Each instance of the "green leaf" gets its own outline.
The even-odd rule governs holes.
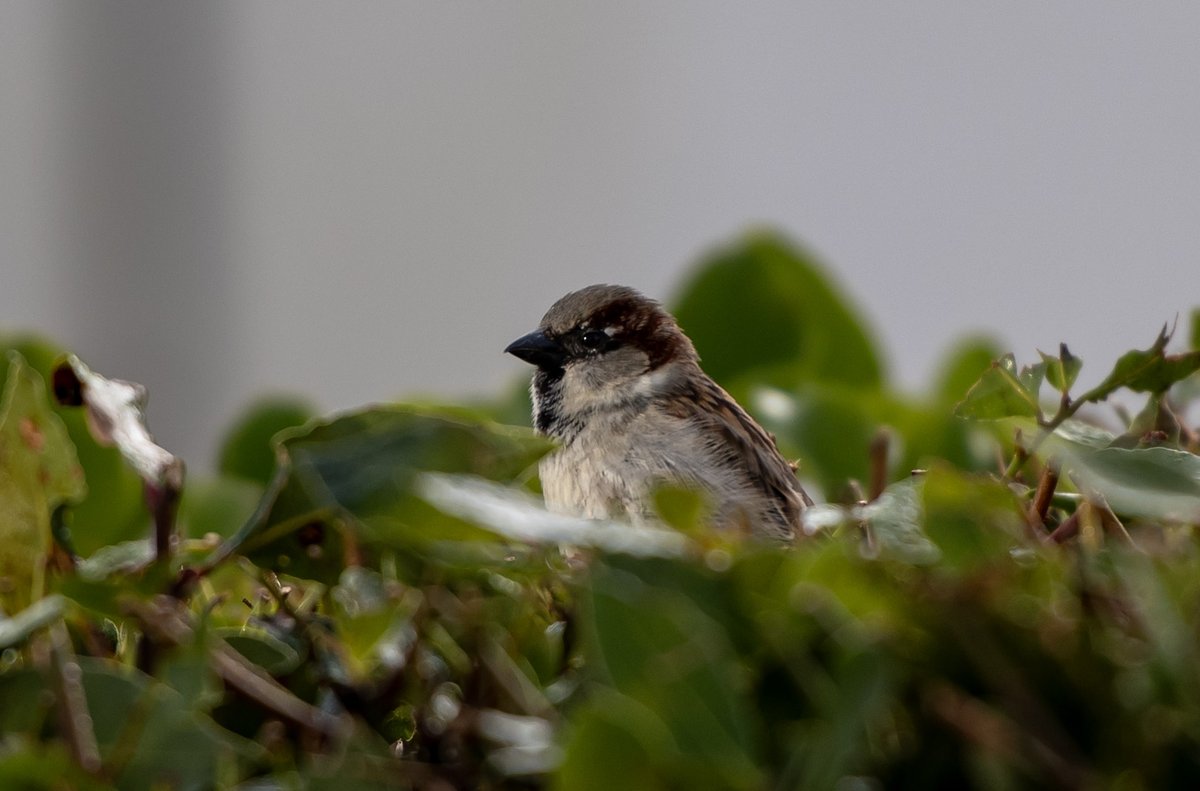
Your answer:
[[[1102,495],[1110,507],[1119,514],[1200,524],[1200,457],[1185,451],[1162,447],[1129,448],[1109,447],[1095,447],[1057,430],[1042,446],[1042,454],[1057,461],[1081,489]]]
[[[1177,355],[1168,355],[1164,352],[1170,336],[1165,326],[1150,349],[1128,352],[1120,357],[1112,370],[1100,384],[1083,395],[1080,400],[1094,402],[1101,401],[1116,390],[1123,387],[1137,392],[1160,393],[1166,391],[1173,384],[1200,370],[1200,350]]]
[[[329,583],[338,579],[347,534],[361,551],[389,547],[411,550],[443,541],[492,539],[492,535],[471,524],[445,516],[419,496],[414,487],[424,471],[466,473],[508,482],[531,474],[534,464],[552,445],[529,430],[495,425],[466,411],[401,405],[355,411],[284,433],[279,439],[279,466],[266,497],[253,517],[220,551],[219,556],[240,549],[261,565]]]
[[[263,487],[246,478],[222,477],[214,480],[192,480],[184,490],[180,502],[177,520],[178,529],[182,535],[197,538],[212,534],[225,538],[234,535],[254,513],[263,495]]]
[[[60,791],[65,788],[74,791],[111,791],[112,786],[86,774],[71,757],[64,745],[60,744],[36,745],[20,751],[0,753],[0,788],[16,791]]]
[[[1022,386],[1035,401],[1038,399],[1042,383],[1046,376],[1046,367],[1045,363],[1038,363],[1030,366],[1023,366],[1020,371],[1018,378]]]
[[[978,337],[965,340],[956,345],[946,356],[935,379],[935,394],[944,402],[957,403],[970,388],[991,366],[992,362],[1002,356],[1003,352],[993,339],[986,337]]]
[[[588,657],[614,690],[646,707],[670,732],[676,755],[655,755],[660,783],[673,776],[688,787],[757,788],[762,785],[746,699],[739,693],[739,667],[726,631],[707,609],[707,599],[715,594],[712,582],[693,575],[686,588],[658,573],[662,563],[624,559],[618,564],[594,568],[588,593]],[[638,733],[639,722],[627,722],[628,740],[645,744],[660,740],[652,733]],[[704,599],[692,598],[698,592]]]
[[[142,674],[108,660],[80,657],[79,662],[87,703],[102,758],[107,762],[119,755],[123,760],[116,783],[121,788],[142,791],[165,787],[181,789],[212,788],[217,766],[218,754],[228,743],[207,718],[196,714],[188,701],[176,691]]]
[[[550,512],[528,493],[483,479],[477,476],[424,473],[418,478],[415,489],[419,496],[440,511],[509,539],[525,543],[595,547],[611,552],[648,556],[671,557],[681,555],[689,545],[686,536],[676,531],[647,526],[636,526],[623,522],[579,518]]]
[[[863,507],[854,509],[855,518],[867,521],[873,531],[881,555],[898,558],[912,563],[925,564],[937,561],[941,555],[938,549],[929,539],[923,530],[922,491],[923,477],[914,476],[891,485],[874,501]]]
[[[1046,380],[1056,389],[1063,393],[1068,392],[1073,384],[1082,366],[1082,361],[1071,354],[1065,343],[1060,345],[1060,352],[1058,358],[1039,351],[1045,370]]]
[[[0,405],[0,612],[16,612],[42,596],[46,561],[51,545],[51,514],[59,505],[80,500],[86,492],[83,472],[65,427],[51,408],[42,378],[25,364],[19,354],[14,352],[9,355],[7,376]]]
[[[1010,355],[993,364],[970,389],[964,399],[954,408],[957,417],[985,420],[992,420],[1015,416],[1035,417],[1040,413],[1035,394],[1030,392],[1013,372],[1012,357]]]
[[[682,760],[667,727],[651,708],[634,699],[611,690],[601,689],[572,719],[563,762],[554,779],[553,788],[559,791],[611,791],[615,789],[666,789],[674,786],[661,764]]]
[[[83,410],[54,403],[53,408],[66,427],[87,480],[87,491],[82,501],[72,506],[67,516],[71,547],[79,554],[86,557],[102,546],[148,535],[149,517],[144,504],[142,482],[124,462],[117,448],[101,446],[92,436]],[[0,381],[4,381],[10,364],[5,349],[18,351],[32,369],[37,371],[45,381],[50,381],[65,353],[61,347],[37,337],[0,336]]]
[[[1200,308],[1193,308],[1190,315],[1189,348],[1193,350],[1200,350]]]
[[[218,470],[223,475],[255,482],[265,487],[270,481],[275,469],[276,457],[272,440],[280,431],[301,426],[314,416],[314,410],[305,402],[290,398],[273,398],[262,400],[249,407],[243,415],[237,419],[223,441],[219,455]]]
[[[290,673],[300,666],[302,659],[296,649],[263,629],[249,628],[242,629],[222,628],[214,630],[214,634],[221,638],[245,658],[274,676],[282,676]]]
[[[773,384],[786,388],[810,381],[838,382],[857,387],[876,387],[882,383],[882,364],[864,323],[822,273],[814,258],[777,234],[759,231],[713,253],[703,262],[675,302],[675,315],[702,357],[705,370],[717,380],[727,384],[752,372],[769,373]]]
[[[10,734],[21,733],[33,735],[53,716],[54,698],[48,692],[43,674],[29,667],[0,672],[0,734]],[[0,650],[5,646],[0,641]],[[7,787],[0,782],[0,788]]]
[[[1015,496],[1004,484],[982,476],[968,476],[944,466],[936,466],[925,475],[922,489],[926,533],[942,553],[943,563],[953,569],[968,570],[1006,561],[1011,548],[1022,541],[1024,523],[1021,507]]]

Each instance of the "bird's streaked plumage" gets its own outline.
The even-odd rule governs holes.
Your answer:
[[[548,310],[536,331],[513,342],[506,351],[537,366],[531,387],[535,428],[563,443],[542,461],[540,471],[546,502],[551,509],[593,518],[627,517],[635,521],[653,517],[652,495],[657,485],[672,484],[698,487],[713,496],[718,526],[743,528],[761,536],[790,541],[798,532],[802,510],[811,502],[772,439],[721,387],[701,370],[695,348],[673,318],[658,303],[625,286],[595,285],[565,295]]]

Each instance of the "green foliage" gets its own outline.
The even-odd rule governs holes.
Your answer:
[[[874,387],[882,383],[882,365],[865,325],[841,298],[809,254],[774,233],[760,231],[712,253],[683,290],[674,307],[675,315],[698,349],[707,372],[724,384],[752,375],[786,388],[813,381],[842,383],[857,387]]]
[[[254,406],[226,435],[217,476],[188,481],[174,521],[161,480],[142,480],[89,434],[83,408],[51,404],[46,389],[62,351],[40,340],[2,338],[4,391],[0,412],[0,778],[0,788],[245,789],[720,789],[889,787],[1192,787],[1200,773],[1200,586],[1200,441],[1186,418],[1199,396],[1196,351],[1170,354],[1165,332],[1147,349],[1124,354],[1095,388],[1072,394],[1083,363],[1064,346],[1024,367],[982,338],[954,348],[926,395],[902,396],[887,388],[869,333],[807,256],[776,237],[758,233],[715,253],[683,288],[678,313],[711,369],[765,425],[825,502],[806,511],[804,537],[788,550],[713,531],[704,521],[713,503],[684,489],[657,492],[662,526],[590,522],[547,513],[536,496],[536,461],[552,447],[529,431],[494,422],[527,419],[523,385],[475,409],[393,404],[314,420],[302,403],[279,399]],[[1146,407],[1113,433],[1080,419],[1119,389],[1148,394]],[[153,540],[150,513],[175,540]]]
[[[85,488],[83,474],[65,428],[49,407],[42,378],[29,368],[20,353],[10,352],[6,383],[0,401],[0,578],[6,583],[0,589],[0,613],[14,613],[41,597],[44,591],[44,572],[51,546],[52,514],[62,505],[82,498]]]
[[[312,408],[305,403],[293,398],[263,399],[252,406],[236,420],[220,450],[218,465],[219,472],[223,475],[253,482],[265,487],[271,480],[276,464],[271,439],[281,431],[303,425],[315,415]]]

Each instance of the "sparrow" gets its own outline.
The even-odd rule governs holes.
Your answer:
[[[612,285],[593,285],[565,295],[551,306],[536,330],[510,343],[504,351],[537,367],[531,385],[533,428],[560,444],[540,462],[539,472],[546,504],[552,511],[590,518],[626,518],[635,523],[654,522],[653,492],[665,484],[697,488],[711,496],[716,526],[743,530],[761,537],[791,542],[800,532],[801,512],[813,503],[796,478],[794,468],[781,455],[774,440],[734,399],[701,369],[694,345],[662,305],[631,288]]]

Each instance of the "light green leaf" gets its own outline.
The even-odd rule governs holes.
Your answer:
[[[524,492],[473,476],[425,473],[418,480],[416,490],[421,497],[440,510],[516,541],[553,545],[563,544],[579,547],[595,547],[607,551],[647,556],[678,557],[691,545],[686,536],[676,531],[612,521],[577,518],[547,511],[542,504]]]
[[[1082,490],[1099,493],[1113,510],[1120,514],[1200,524],[1200,457],[1185,451],[1162,447],[1130,448],[1107,447],[1097,448],[1069,438],[1057,432],[1042,445],[1044,454],[1057,460]]]
[[[971,388],[964,399],[955,407],[955,415],[964,418],[991,420],[1017,416],[1035,417],[1040,413],[1035,394],[1031,392],[1013,372],[1010,363],[1012,357],[1006,357],[992,365]]]
[[[1166,391],[1173,384],[1200,370],[1200,349],[1177,355],[1165,355],[1165,349],[1170,336],[1165,326],[1150,349],[1128,352],[1120,357],[1112,370],[1100,384],[1080,397],[1083,401],[1100,402],[1116,390],[1123,387],[1138,392],[1160,393]]]
[[[922,499],[921,494],[922,478],[914,476],[892,484],[874,501],[865,506],[853,509],[856,519],[866,520],[873,531],[881,555],[895,557],[912,563],[923,564],[937,562],[941,553],[925,534],[923,527]]]
[[[51,544],[51,514],[59,505],[80,500],[86,491],[83,473],[65,427],[51,408],[42,378],[15,352],[9,356],[8,376],[0,403],[0,612],[16,612],[42,596],[46,560]]]
[[[1039,395],[1042,383],[1045,380],[1047,371],[1045,363],[1039,363],[1022,367],[1019,373],[1018,378],[1022,386],[1030,395],[1036,401]]]

